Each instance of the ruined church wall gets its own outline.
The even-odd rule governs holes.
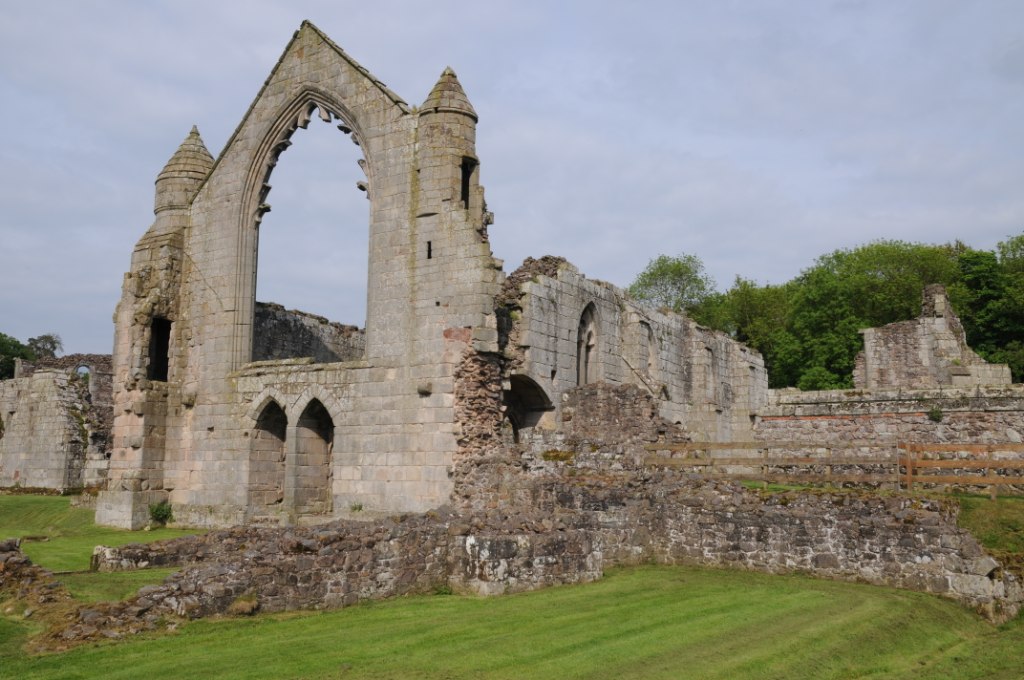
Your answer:
[[[959,387],[1010,384],[1011,377],[1008,365],[987,363],[967,345],[965,332],[949,301],[944,286],[930,285],[924,288],[922,295],[922,312],[918,318],[863,330],[864,349],[856,358],[854,373],[854,385],[859,389],[881,390],[894,388],[925,389],[946,386]]]
[[[15,486],[63,490],[102,485],[106,477],[109,453],[112,409],[110,355],[73,354],[60,357],[18,362],[17,378],[0,382],[0,486]],[[88,369],[88,377],[78,376],[78,368]]]
[[[452,432],[437,431],[436,423],[452,424],[452,372],[467,348],[496,351],[496,334],[492,300],[503,276],[487,245],[483,193],[476,175],[459,177],[459,169],[475,158],[475,118],[453,74],[447,70],[421,111],[414,111],[307,22],[298,32],[189,206],[157,213],[157,221],[137,247],[117,316],[119,364],[111,492],[98,500],[98,521],[123,527],[145,524],[147,503],[168,498],[183,521],[217,526],[246,519],[251,472],[251,440],[256,417],[251,400],[276,390],[283,409],[294,408],[311,389],[330,410],[335,429],[327,495],[335,512],[341,503],[409,510],[443,503],[449,481],[432,478],[450,460],[455,447]],[[366,181],[360,183],[370,199],[368,305],[363,368],[328,362],[311,369],[287,360],[272,370],[252,361],[256,232],[271,200],[269,175],[297,128],[332,122],[363,149]],[[156,314],[172,321],[167,381],[146,378],[150,320]],[[293,464],[296,475],[322,475],[321,466],[299,451]],[[290,413],[288,428],[295,428],[296,413]]]
[[[530,377],[547,392],[557,410],[564,394],[578,386],[578,328],[585,309],[593,304],[597,333],[597,350],[593,380],[610,383],[639,385],[658,400],[661,415],[670,422],[677,423],[702,439],[744,439],[750,432],[750,415],[767,397],[767,376],[760,355],[718,332],[707,330],[681,315],[665,314],[631,302],[620,290],[606,283],[587,279],[567,263],[558,269],[557,278],[541,275],[523,284],[517,323],[522,327],[512,336],[523,359],[515,370]],[[556,428],[560,417],[557,412],[547,421]]]
[[[88,435],[82,414],[83,404],[67,372],[42,369],[27,377],[0,381],[0,419],[3,423],[0,435],[0,486],[9,487],[15,486],[61,490],[82,486]]]
[[[315,363],[327,363],[360,360],[365,354],[365,331],[356,327],[336,323],[319,316],[295,310],[286,310],[283,306],[272,303],[257,302],[255,307],[252,361],[264,361],[300,357],[311,357]]]

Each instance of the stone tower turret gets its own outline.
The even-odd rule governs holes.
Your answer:
[[[445,207],[470,211],[480,210],[477,171],[478,161],[475,144],[478,117],[453,70],[447,67],[420,108],[419,158],[420,180],[419,213],[440,212]],[[449,206],[442,205],[450,200]]]
[[[158,217],[165,211],[187,212],[194,196],[214,165],[214,160],[204,144],[197,127],[193,126],[189,133],[158,175],[156,181],[154,212]]]

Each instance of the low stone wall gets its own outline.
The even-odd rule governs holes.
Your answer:
[[[770,444],[774,442],[806,442],[811,447],[840,447],[836,454],[877,458],[894,455],[896,443],[937,444],[965,444],[965,451],[926,452],[920,456],[931,459],[968,459],[977,457],[1016,460],[1024,458],[1021,451],[995,451],[983,454],[973,453],[971,447],[978,444],[1001,444],[1020,445],[1024,438],[1024,384],[998,386],[917,390],[842,390],[811,392],[788,390],[772,391],[770,403],[759,413],[754,431],[756,439]],[[1000,469],[997,473],[1019,489],[1024,489],[1024,470]],[[945,469],[943,475],[979,475],[984,471],[967,469]],[[842,450],[850,442],[869,443],[874,445]],[[785,453],[796,449],[776,449],[773,453]]]
[[[932,593],[953,599],[994,621],[1003,621],[1015,615],[1024,603],[1022,577],[987,554],[974,537],[955,525],[959,507],[955,501],[849,492],[795,492],[763,494],[734,485],[686,480],[667,474],[641,485],[612,487],[605,477],[554,481],[537,494],[537,507],[576,511],[598,537],[594,542],[603,546],[605,565],[650,561],[744,568],[772,573],[800,572],[831,579],[855,581]]]
[[[486,595],[596,580],[605,566],[650,561],[745,568],[772,573],[793,572],[934,593],[957,601],[998,622],[1014,616],[1024,602],[1021,578],[987,554],[970,534],[956,526],[958,507],[953,501],[867,494],[798,492],[763,494],[732,485],[688,480],[669,473],[656,473],[641,481],[598,476],[537,480],[532,512],[512,515],[496,512],[461,515],[409,516],[377,524],[338,522],[314,528],[270,529],[240,528],[155,544],[96,549],[94,568],[108,570],[163,565],[184,565],[183,571],[143,594],[148,604],[190,618],[227,611],[238,598],[250,597],[262,610],[335,607],[359,601],[447,587]]]
[[[548,585],[599,579],[603,563],[589,533],[534,515],[456,517],[442,512],[425,515],[405,516],[378,523],[342,521],[316,527],[282,529],[238,528],[151,544],[136,544],[118,548],[98,547],[93,555],[93,569],[111,571],[149,566],[183,566],[182,571],[168,578],[163,585],[144,589],[145,605],[190,618],[225,612],[238,600],[249,598],[263,611],[341,607],[358,601],[447,588],[458,591],[492,594],[533,589]]]

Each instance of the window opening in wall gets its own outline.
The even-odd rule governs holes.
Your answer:
[[[461,164],[461,199],[464,209],[468,209],[470,204],[470,191],[472,175],[477,165],[477,161],[469,157],[463,157]]]
[[[577,384],[582,386],[597,381],[596,355],[598,342],[595,318],[595,309],[592,302],[585,309],[581,317],[578,329],[577,342]]]
[[[427,259],[432,259],[432,243],[431,241],[427,241]]]
[[[172,324],[170,320],[160,317],[154,317],[151,322],[149,352],[148,379],[156,381],[167,381],[169,370],[169,349],[171,329]]]
[[[273,208],[263,214],[258,226],[255,297],[252,360],[312,357],[317,363],[358,359],[363,356],[361,331],[353,336],[355,328],[365,328],[366,312],[370,200],[374,187],[369,185],[368,168],[360,147],[353,143],[357,133],[335,116],[310,105],[308,124],[279,145],[278,156],[265,182],[263,202]]]

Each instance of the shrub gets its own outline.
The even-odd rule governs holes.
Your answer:
[[[149,505],[149,513],[151,521],[156,525],[163,526],[172,521],[173,521],[173,513],[172,508],[169,502],[165,500],[158,503]]]

